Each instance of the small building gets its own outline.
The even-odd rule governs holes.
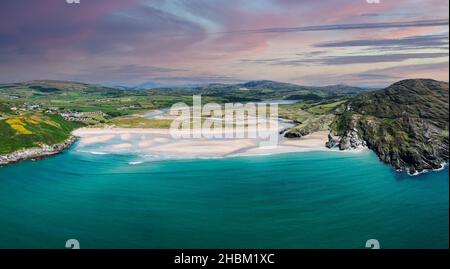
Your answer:
[[[29,105],[26,107],[30,110],[36,110],[40,108],[40,105],[36,104],[31,104],[33,105]]]

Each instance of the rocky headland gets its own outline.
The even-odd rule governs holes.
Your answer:
[[[77,138],[75,136],[71,136],[70,138],[66,140],[62,143],[51,145],[46,145],[44,144],[39,147],[34,147],[16,151],[10,154],[0,155],[0,166],[6,166],[6,165],[26,160],[40,159],[60,153],[69,148],[75,142]]]
[[[393,166],[398,170],[407,169],[409,174],[415,174],[429,170],[440,169],[449,159],[449,83],[425,79],[412,79],[398,82],[383,90],[361,94],[351,99],[341,108],[332,124],[327,146],[332,147],[337,146],[342,150],[362,147],[366,146],[375,152],[382,161]]]

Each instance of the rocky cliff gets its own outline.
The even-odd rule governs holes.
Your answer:
[[[381,160],[399,169],[406,168],[411,175],[425,170],[441,168],[443,162],[448,162],[449,156],[449,88],[448,83],[425,79],[412,79],[398,82],[383,90],[362,94],[351,99],[343,105],[342,110],[331,125],[333,131],[326,146],[332,147],[337,145],[341,149],[346,149],[366,146],[375,151]]]

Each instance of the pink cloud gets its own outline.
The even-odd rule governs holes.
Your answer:
[[[122,0],[87,0],[78,5],[67,5],[64,0],[42,0],[38,1],[16,0],[6,0],[1,3],[0,15],[2,22],[0,26],[0,80],[28,77],[22,71],[26,70],[32,76],[44,76],[50,74],[56,78],[80,78],[91,69],[93,73],[85,77],[91,80],[107,78],[109,70],[97,71],[100,66],[140,66],[140,74],[130,75],[130,80],[147,80],[145,73],[146,67],[167,67],[184,70],[184,76],[218,72],[223,76],[235,75],[241,58],[257,58],[267,54],[297,57],[299,53],[306,54],[312,50],[315,43],[342,39],[351,40],[359,37],[372,38],[398,38],[421,34],[427,34],[446,27],[423,27],[391,29],[366,29],[342,31],[245,33],[239,31],[330,24],[341,24],[404,21],[446,17],[448,12],[448,2],[443,0],[421,1],[409,0],[383,1],[378,5],[368,5],[365,0],[320,0],[266,0],[259,3],[240,0],[218,1],[186,1],[172,2],[172,9],[163,4],[170,1]],[[282,51],[270,46],[275,43],[292,51]],[[300,67],[284,67],[287,73],[300,70]],[[274,75],[283,73],[279,66]],[[124,75],[116,77],[126,80]],[[266,70],[274,67],[266,65]],[[262,68],[255,64],[253,68]],[[337,51],[327,50],[332,53]]]

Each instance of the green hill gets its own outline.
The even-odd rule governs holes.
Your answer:
[[[144,90],[153,95],[163,95],[176,96],[180,95],[187,96],[191,96],[195,94],[213,98],[221,102],[239,102],[252,101],[275,100],[301,100],[314,102],[344,97],[353,96],[359,93],[368,91],[372,89],[353,87],[342,85],[337,85],[321,87],[306,86],[263,80],[261,81],[251,81],[246,83],[236,84],[213,84],[205,86],[192,88],[169,88]]]
[[[82,126],[82,123],[72,122],[65,121],[60,115],[50,115],[34,114],[36,115],[22,116],[15,116],[0,120],[0,136],[1,140],[0,147],[0,154],[7,154],[22,149],[41,146],[42,144],[51,145],[63,142],[70,137],[71,131]]]
[[[448,161],[449,157],[449,87],[448,83],[425,79],[413,79],[398,82],[383,90],[358,95],[344,104],[343,112],[338,115],[332,125],[335,134],[340,136],[339,145],[342,150],[364,144],[377,153],[381,160],[392,165],[397,168],[408,167],[410,173],[420,172],[426,169],[435,169],[440,168],[442,163]]]

